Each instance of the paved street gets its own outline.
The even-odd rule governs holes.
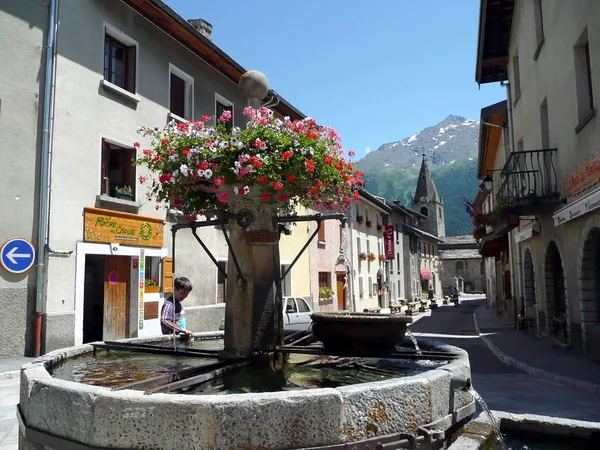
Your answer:
[[[19,387],[19,378],[12,379],[0,379],[0,450],[16,450],[18,447],[18,426],[16,416],[15,408],[18,403]]]
[[[487,347],[476,333],[473,320],[473,313],[481,305],[486,304],[483,298],[461,298],[460,307],[444,306],[421,316],[410,328],[415,335],[443,341],[466,350],[470,356],[473,385],[484,398],[491,409],[523,414],[527,413],[581,420],[600,422],[600,396],[552,382],[537,378],[501,362]],[[510,354],[509,348],[506,353]]]

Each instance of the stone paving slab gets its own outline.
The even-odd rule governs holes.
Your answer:
[[[20,381],[18,377],[11,379],[0,379],[0,450],[17,450],[18,446],[18,424],[16,414],[16,407],[19,401],[19,389]]]
[[[574,353],[566,349],[555,347],[549,339],[540,338],[517,330],[507,323],[505,318],[496,316],[494,311],[482,305],[474,313],[474,318],[476,330],[488,347],[500,360],[509,365],[517,368],[534,376],[600,395],[600,365]]]
[[[30,362],[36,358],[30,357],[14,357],[12,358],[0,359],[0,380],[10,378],[19,378],[20,369],[22,366]]]

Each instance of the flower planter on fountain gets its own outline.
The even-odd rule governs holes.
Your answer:
[[[322,342],[326,350],[378,350],[382,351],[391,350],[404,339],[408,323],[412,323],[412,318],[400,314],[356,313],[344,313],[333,312],[329,313],[315,313],[311,315],[313,322],[312,330],[315,337]]]

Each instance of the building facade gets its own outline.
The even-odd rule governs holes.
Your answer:
[[[245,70],[210,41],[210,25],[200,20],[187,22],[160,1],[124,2],[83,2],[73,0],[1,2],[3,52],[10,48],[25,56],[15,59],[6,54],[0,72],[0,85],[10,87],[2,97],[2,112],[18,119],[0,131],[0,136],[19,148],[19,157],[11,165],[1,165],[8,194],[1,197],[0,206],[16,213],[4,217],[0,241],[19,236],[37,244],[37,270],[15,275],[4,269],[0,282],[0,303],[11,325],[0,327],[0,340],[11,343],[0,350],[0,355],[37,353],[95,340],[159,334],[158,312],[165,297],[169,295],[174,277],[187,275],[195,287],[186,301],[187,321],[191,329],[217,329],[224,312],[224,278],[188,228],[179,229],[173,249],[170,227],[178,222],[177,211],[167,212],[146,199],[147,189],[137,181],[148,174],[130,163],[150,142],[136,131],[140,126],[163,127],[172,121],[199,120],[202,115],[219,116],[222,111],[231,110],[235,126],[246,124],[242,112],[246,104],[236,85]],[[220,227],[199,228],[197,234],[221,266],[226,264],[228,252]],[[301,119],[302,115],[282,99],[275,108],[279,114]],[[45,86],[45,77],[53,82]]]
[[[600,356],[600,290],[597,269],[600,265],[600,229],[599,148],[600,128],[596,112],[600,80],[597,64],[600,59],[600,4],[592,0],[578,2],[578,8],[566,8],[563,2],[547,0],[522,1],[486,2],[482,12],[476,79],[479,83],[508,82],[507,96],[508,114],[508,153],[494,189],[498,209],[517,218],[508,237],[513,316],[522,313],[534,317],[538,333],[593,357]],[[494,26],[494,33],[486,33]]]
[[[475,238],[471,235],[463,235],[461,236],[455,236],[445,237],[439,247],[440,256],[442,265],[441,274],[442,289],[443,295],[450,295],[454,286],[462,293],[486,292],[485,279],[485,263],[482,257],[479,253],[479,247]]]

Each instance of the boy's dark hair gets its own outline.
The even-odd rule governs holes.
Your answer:
[[[189,292],[192,291],[192,284],[190,280],[188,278],[184,277],[179,277],[174,280],[174,288],[178,290],[183,289]]]

